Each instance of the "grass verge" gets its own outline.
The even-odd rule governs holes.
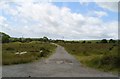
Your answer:
[[[108,43],[107,44],[99,43],[100,44],[93,43],[89,44],[87,43],[81,44],[83,43],[58,43],[62,46],[65,47],[65,48],[69,53],[73,55],[85,66],[101,70],[102,71],[117,73],[118,73],[119,69],[120,71],[119,65],[120,67],[120,57],[118,55],[118,47],[120,47],[116,44],[112,44]]]
[[[56,46],[49,43],[40,42],[36,42],[32,41],[34,42],[24,43],[18,42],[10,43],[6,43],[2,45],[2,65],[5,65],[18,64],[32,62],[41,58],[45,58],[51,55],[54,51],[56,47]],[[28,52],[24,54],[16,54],[16,52]]]

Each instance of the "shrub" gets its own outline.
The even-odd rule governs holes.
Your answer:
[[[116,41],[112,39],[111,40],[110,38],[109,43],[115,43]]]
[[[106,39],[102,39],[101,42],[102,43],[108,43]]]
[[[84,43],[86,43],[86,41],[81,42]]]
[[[40,53],[41,58],[42,57],[47,57],[48,56],[50,51],[49,50],[42,47],[43,48],[39,49],[43,51]]]

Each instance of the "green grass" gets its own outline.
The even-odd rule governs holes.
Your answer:
[[[56,47],[55,45],[48,43],[41,42],[37,42],[33,41],[33,42],[26,43],[16,42],[10,43],[6,43],[2,45],[2,64],[5,65],[17,64],[24,63],[32,62],[41,58],[44,57],[44,58],[50,56],[54,51]],[[28,52],[26,54],[18,55],[14,54],[17,52],[26,52],[24,51]],[[44,51],[40,53],[40,50]]]
[[[87,43],[83,43],[85,44],[79,43],[58,43],[61,45],[71,54],[75,56],[84,66],[86,66],[98,69],[103,71],[116,72],[114,73],[118,72],[119,69],[120,71],[119,65],[120,67],[120,57],[118,55],[118,46],[117,44],[113,44],[107,43],[108,44],[98,43],[100,44],[94,43],[89,44]]]

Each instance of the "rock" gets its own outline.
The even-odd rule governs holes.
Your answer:
[[[63,61],[56,61],[57,64],[63,64],[65,62]]]

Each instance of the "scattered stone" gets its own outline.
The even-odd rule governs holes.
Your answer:
[[[65,62],[63,61],[56,61],[57,64],[63,64]]]
[[[71,65],[73,65],[73,63],[68,63]]]
[[[40,50],[40,53],[44,51],[42,50]]]
[[[49,61],[48,62],[46,59],[45,64],[48,64]]]
[[[20,55],[28,53],[26,51],[25,52],[21,52]]]
[[[14,53],[17,55],[21,53],[19,52]]]
[[[26,52],[17,52],[14,54],[19,55],[26,54],[28,52],[24,51]]]

